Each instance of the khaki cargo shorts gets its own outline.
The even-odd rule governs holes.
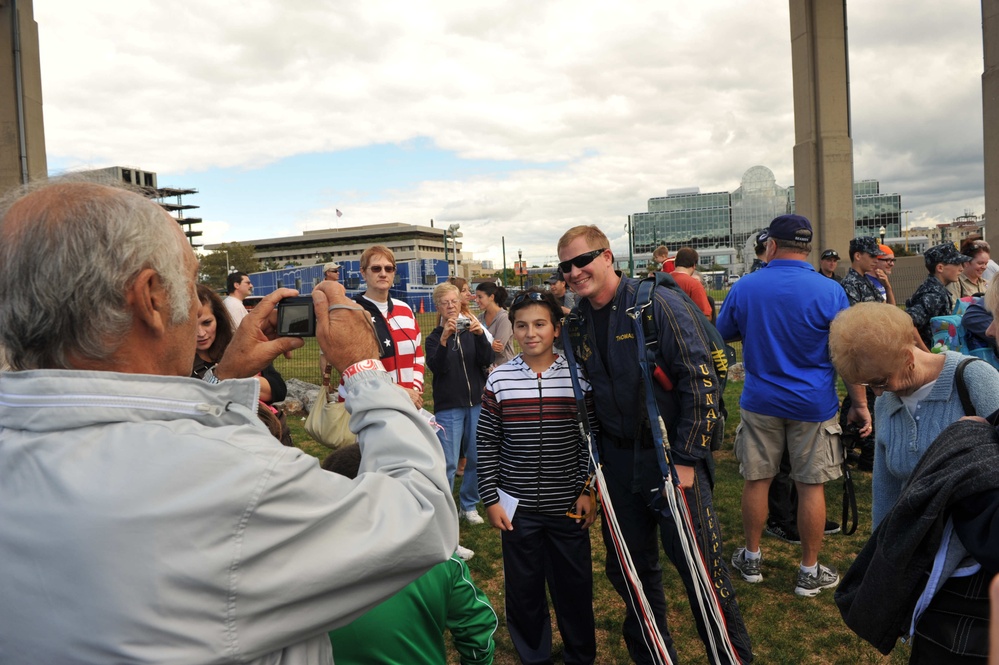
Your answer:
[[[741,421],[736,431],[735,444],[735,454],[740,463],[740,474],[747,480],[760,480],[777,476],[784,449],[788,450],[792,470],[790,474],[791,479],[808,484],[821,484],[840,477],[842,472],[843,451],[840,436],[842,432],[837,416],[820,423],[798,421],[763,415],[741,409]]]

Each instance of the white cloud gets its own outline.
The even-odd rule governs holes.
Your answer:
[[[425,183],[379,200],[343,192],[335,199],[351,205],[351,219],[364,221],[460,221],[468,250],[499,260],[499,236],[516,243],[538,261],[553,253],[558,234],[573,223],[599,223],[614,237],[629,215],[669,188],[697,185],[704,191],[733,190],[746,169],[760,163],[772,169],[781,185],[791,184],[794,136],[788,6],[781,0],[650,3],[544,2],[347,2],[278,0],[134,3],[115,0],[35,3],[41,43],[48,151],[67,163],[139,165],[160,172],[191,173],[215,167],[258,167],[294,155],[429,138],[437,146],[465,158],[566,163],[565,167]],[[851,99],[856,178],[877,178],[922,217],[944,221],[970,208],[982,212],[981,7],[974,1],[886,0],[849,5]],[[205,224],[205,233],[251,233],[224,211],[206,211],[233,224]],[[332,225],[326,209],[300,217],[298,226]],[[290,233],[297,220],[289,219],[268,231],[272,236]]]

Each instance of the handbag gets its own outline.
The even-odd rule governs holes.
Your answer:
[[[331,365],[327,365],[324,371],[321,389],[304,425],[307,432],[316,442],[328,448],[335,450],[342,446],[356,443],[358,437],[349,428],[350,413],[345,409],[345,402],[329,401]]]

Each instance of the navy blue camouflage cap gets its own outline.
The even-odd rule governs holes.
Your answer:
[[[852,262],[855,252],[862,252],[877,257],[883,255],[878,240],[871,236],[857,237],[850,241],[850,258]]]
[[[771,222],[768,230],[770,238],[803,243],[811,243],[813,233],[811,224],[807,218],[799,215],[783,215],[776,218]]]
[[[936,265],[941,264],[959,265],[972,260],[969,256],[960,253],[952,243],[943,243],[927,249],[924,253],[924,259],[926,267],[930,272],[934,272]]]

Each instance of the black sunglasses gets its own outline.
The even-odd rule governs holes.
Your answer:
[[[565,261],[560,262],[558,266],[563,275],[568,275],[571,271],[572,267],[582,268],[588,265],[595,259],[608,249],[604,248],[584,253]]]
[[[522,292],[515,297],[511,304],[511,308],[516,307],[528,300],[538,302],[542,302],[544,293],[531,291],[529,292]]]
[[[395,272],[396,268],[395,266],[388,266],[375,265],[369,266],[369,270],[370,270],[374,273],[380,273],[383,271],[387,273],[391,273]]]

